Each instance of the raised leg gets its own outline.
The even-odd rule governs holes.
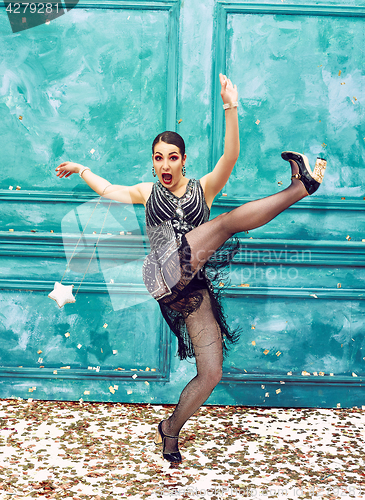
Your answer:
[[[182,392],[178,403],[172,415],[162,423],[162,430],[167,434],[171,436],[177,436],[182,427],[185,423],[200,407],[207,399],[220,380],[222,375],[222,364],[223,360],[221,331],[214,317],[211,305],[209,294],[207,290],[200,290],[203,296],[203,300],[198,310],[189,315],[185,320],[193,346],[196,360],[197,374],[187,385]],[[177,439],[166,438],[165,453],[171,453],[177,450],[178,444]]]
[[[295,203],[308,195],[301,181],[297,179],[292,179],[291,185],[282,191],[273,195],[264,198],[249,202],[227,213],[225,213],[198,227],[186,234],[186,238],[191,250],[191,262],[193,270],[196,271],[202,267],[218,248],[236,233],[251,230],[266,224],[286,209]],[[292,174],[298,173],[298,165],[291,160]]]

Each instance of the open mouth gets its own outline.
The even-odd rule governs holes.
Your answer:
[[[172,180],[172,175],[167,173],[163,173],[162,175],[162,179],[165,184],[170,184]]]

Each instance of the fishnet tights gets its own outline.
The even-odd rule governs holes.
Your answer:
[[[203,300],[199,308],[185,319],[189,335],[193,344],[196,360],[197,374],[187,385],[182,392],[178,403],[173,413],[162,425],[163,431],[170,436],[177,436],[185,422],[192,416],[207,399],[221,378],[223,362],[221,333],[212,311],[208,292],[203,290]],[[223,214],[194,229],[185,235],[191,249],[191,262],[194,272],[198,271],[218,248],[236,233],[253,229],[264,225],[294,203],[305,197],[307,194],[303,185],[299,180],[293,179],[291,185],[283,191],[268,197],[247,203],[228,213]],[[165,449],[167,453],[177,451],[177,439],[167,439]],[[292,162],[292,174],[297,173],[298,167]],[[179,303],[175,303],[177,308]]]

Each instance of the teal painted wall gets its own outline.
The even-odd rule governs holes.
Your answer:
[[[187,176],[199,178],[210,170],[223,150],[224,125],[217,74],[225,71],[239,87],[241,154],[230,180],[213,206],[213,216],[247,201],[277,192],[289,182],[289,165],[279,157],[285,148],[305,152],[312,164],[319,153],[329,161],[324,183],[317,194],[298,203],[262,228],[240,236],[242,248],[231,267],[224,303],[230,325],[242,327],[242,337],[225,361],[223,379],[207,403],[236,405],[345,407],[365,405],[364,280],[365,201],[364,44],[365,1],[327,2],[266,2],[120,1],[109,3],[86,1],[48,24],[13,34],[4,8],[0,9],[1,60],[0,65],[0,158],[2,169],[0,184],[0,397],[97,401],[176,403],[183,386],[196,374],[193,360],[180,362],[176,355],[177,345],[160,316],[157,304],[149,297],[142,282],[141,265],[149,247],[145,237],[143,208],[99,201],[79,177],[58,180],[53,171],[60,162],[69,159],[84,164],[116,185],[151,181],[151,142],[160,130],[174,129],[184,137],[187,147]],[[77,300],[61,309],[47,295],[60,280],[84,228],[85,232],[62,283],[75,285]],[[90,262],[104,219],[105,223],[96,253]]]

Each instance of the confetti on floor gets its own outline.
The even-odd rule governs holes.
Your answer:
[[[230,498],[330,499],[365,498],[365,469],[364,465],[365,409],[289,409],[222,406],[203,406],[185,425],[180,436],[180,450],[183,456],[183,463],[174,467],[162,458],[161,447],[154,444],[153,439],[158,422],[168,417],[174,407],[170,405],[124,404],[29,401],[28,400],[0,400],[0,499],[71,499],[116,500],[126,498],[134,500],[147,499],[221,499]]]

